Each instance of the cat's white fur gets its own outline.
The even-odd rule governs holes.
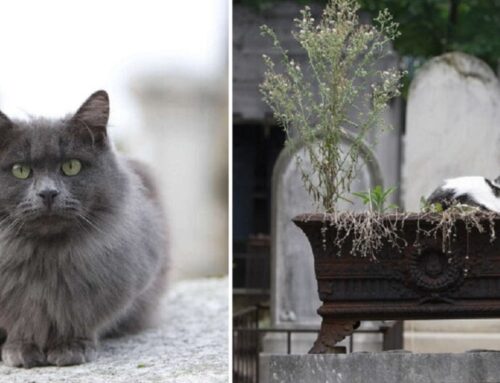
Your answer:
[[[470,176],[466,177],[459,177],[445,180],[444,184],[441,188],[444,190],[452,190],[455,198],[461,195],[469,195],[469,197],[490,210],[495,212],[500,213],[500,198],[496,197],[494,193],[484,177],[478,176]],[[494,181],[495,186],[500,187],[496,181]]]

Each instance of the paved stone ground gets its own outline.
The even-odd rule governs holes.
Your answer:
[[[415,354],[408,352],[395,351],[374,353],[368,352],[353,353],[348,355],[322,354],[310,355],[269,355],[261,356],[260,383],[295,383],[299,382],[316,383],[463,383],[500,383],[500,352],[483,350],[473,350],[465,353],[437,353]]]
[[[119,339],[107,340],[101,343],[97,360],[85,365],[67,367],[44,367],[27,370],[7,367],[0,362],[0,383],[57,383],[61,382],[76,383],[155,382],[208,383],[228,382],[228,278],[221,279],[207,279],[181,282],[172,287],[162,303],[162,322],[157,328],[148,330],[140,334]]]

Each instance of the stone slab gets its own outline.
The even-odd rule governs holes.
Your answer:
[[[452,52],[429,60],[419,71],[411,85],[408,97],[404,157],[402,176],[404,208],[409,211],[419,211],[420,196],[427,196],[447,178],[479,175],[494,179],[499,175],[498,164],[500,160],[500,153],[498,149],[500,142],[500,82],[493,71],[480,59],[462,53]]]
[[[355,353],[347,355],[261,355],[260,383],[267,383],[275,382],[284,383],[293,382],[316,383],[433,383],[500,383],[500,352],[477,352],[454,354],[414,354],[406,352],[385,352],[383,353]]]
[[[102,342],[96,362],[68,367],[42,367],[29,370],[7,367],[0,361],[0,383],[58,383],[62,382],[79,383],[135,383],[156,382],[189,383],[216,383],[229,381],[228,362],[228,278],[196,280],[181,282],[172,287],[162,303],[161,310],[161,325],[136,335]]]

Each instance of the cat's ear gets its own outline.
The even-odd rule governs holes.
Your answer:
[[[10,119],[2,112],[0,110],[0,132],[2,132],[6,129],[10,129],[12,127],[12,123]]]
[[[8,140],[9,142],[10,132],[11,132],[13,127],[13,123],[11,121],[4,113],[0,111],[0,149],[4,149],[7,144]]]
[[[498,178],[493,182],[492,183],[489,179],[485,178],[485,180],[488,185],[491,189],[496,198],[500,197],[500,187],[497,183]]]
[[[109,98],[107,92],[103,90],[99,90],[91,95],[80,107],[71,120],[73,126],[76,126],[80,133],[90,137],[93,144],[104,145],[107,141],[107,125],[109,118]]]

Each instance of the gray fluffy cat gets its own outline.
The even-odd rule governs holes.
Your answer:
[[[167,263],[164,239],[164,222],[151,179],[140,165],[116,154],[109,141],[106,129],[109,113],[109,101],[106,92],[98,91],[89,97],[75,114],[59,120],[35,119],[27,122],[11,120],[0,111],[0,334],[2,359],[8,366],[29,367],[48,364],[61,366],[83,363],[92,359],[99,337],[137,331],[149,324],[163,288]]]

